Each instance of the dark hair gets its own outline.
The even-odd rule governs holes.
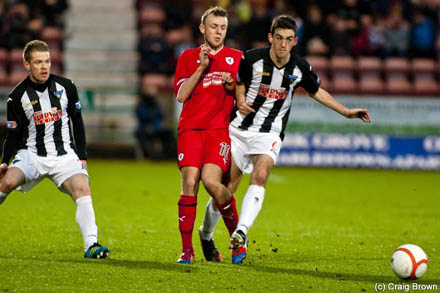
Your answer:
[[[216,6],[217,7],[212,7],[204,12],[204,13],[201,18],[201,24],[205,25],[205,21],[208,16],[208,15],[212,14],[216,16],[227,17],[228,17],[228,14],[226,10],[220,7]]]
[[[28,42],[25,46],[23,52],[23,60],[29,62],[31,61],[31,55],[34,51],[45,52],[49,52],[49,49],[47,43],[43,41],[39,40],[35,40]]]
[[[295,33],[296,36],[297,32],[297,26],[295,21],[292,16],[286,15],[279,15],[273,19],[272,24],[270,29],[270,33],[273,35],[276,29],[280,28],[281,29],[292,29]]]

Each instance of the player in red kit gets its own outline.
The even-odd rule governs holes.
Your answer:
[[[176,262],[190,264],[194,262],[194,251],[192,243],[192,235],[196,213],[197,197],[200,179],[215,203],[215,207],[210,205],[207,209],[219,209],[230,234],[235,230],[238,222],[238,216],[234,197],[221,182],[223,174],[228,170],[230,163],[230,140],[228,131],[230,116],[234,103],[233,97],[236,77],[242,52],[224,46],[224,42],[228,25],[227,12],[223,9],[216,6],[207,10],[201,18],[200,31],[204,36],[204,44],[197,48],[185,50],[179,58],[174,79],[174,90],[177,101],[183,103],[183,108],[179,119],[177,144],[178,166],[181,172],[182,184],[182,189],[178,204],[179,229],[182,237],[182,254]],[[214,244],[212,237],[203,237],[203,226],[199,231],[202,241],[202,245],[205,258],[209,261],[221,261],[221,256]]]

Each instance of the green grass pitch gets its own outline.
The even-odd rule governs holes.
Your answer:
[[[440,286],[440,177],[438,172],[417,172],[373,170],[292,168],[275,168],[269,180],[263,209],[248,234],[250,241],[248,257],[242,265],[231,265],[227,231],[221,219],[216,229],[215,240],[224,258],[224,263],[209,263],[204,261],[197,233],[193,235],[197,263],[190,265],[175,264],[182,248],[177,220],[177,202],[180,191],[180,175],[175,162],[165,163],[111,161],[89,161],[93,201],[99,230],[99,241],[111,249],[110,258],[103,260],[83,259],[82,240],[75,219],[75,205],[68,196],[59,192],[51,181],[45,180],[26,195],[14,191],[0,207],[0,292],[27,291],[150,291],[190,292],[237,291],[350,292],[375,291],[375,284],[412,284],[396,277],[390,267],[390,258],[395,248],[408,242],[421,246],[428,255],[429,265],[426,274],[416,283]],[[208,195],[201,187],[195,229],[200,227]],[[236,195],[239,210],[249,179],[245,177]]]

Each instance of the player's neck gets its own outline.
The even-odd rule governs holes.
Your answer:
[[[215,54],[217,53],[222,49],[224,45],[222,43],[220,46],[216,47],[215,48],[211,46],[207,43],[205,43],[205,47],[206,45],[209,49],[210,50],[210,54],[216,55]]]
[[[278,67],[282,67],[288,63],[290,59],[290,53],[283,58],[277,58],[277,57],[273,49],[274,48],[270,48],[270,57],[273,63]]]

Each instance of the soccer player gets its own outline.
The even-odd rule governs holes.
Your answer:
[[[0,204],[5,200],[10,192],[16,189],[26,193],[46,177],[50,178],[62,192],[69,194],[76,203],[76,220],[81,232],[84,242],[85,258],[104,258],[108,256],[109,249],[98,244],[94,210],[92,205],[87,168],[87,161],[85,131],[81,113],[81,106],[75,85],[68,79],[50,73],[51,63],[49,48],[44,41],[34,40],[26,44],[23,51],[23,63],[29,75],[12,90],[7,100],[7,135],[4,143],[2,162],[0,166]],[[74,148],[71,129],[72,128],[76,146]],[[12,163],[8,166],[10,160],[14,157]]]
[[[198,48],[185,50],[179,58],[174,79],[174,91],[178,102],[183,103],[183,107],[178,124],[177,151],[178,157],[178,166],[181,172],[182,189],[178,204],[179,229],[182,237],[182,253],[177,262],[187,264],[194,263],[194,251],[192,241],[192,234],[196,214],[197,196],[200,179],[215,203],[210,208],[218,208],[230,233],[234,231],[238,221],[238,217],[234,197],[221,182],[223,173],[228,170],[230,163],[230,140],[228,131],[230,116],[234,103],[233,97],[236,77],[242,52],[223,46],[228,26],[227,12],[223,9],[218,7],[213,7],[203,13],[199,28],[204,37],[204,43]],[[221,257],[212,240],[204,241],[203,226],[199,231],[202,241],[203,251],[207,260],[214,261],[221,261]]]
[[[264,199],[266,183],[270,172],[279,154],[291,106],[292,96],[296,88],[301,86],[317,101],[347,118],[359,118],[364,122],[370,122],[370,115],[366,109],[348,109],[335,100],[327,91],[320,87],[320,80],[306,60],[290,52],[297,43],[297,26],[292,17],[285,15],[280,15],[273,20],[268,37],[271,46],[267,48],[253,49],[244,53],[240,65],[237,80],[236,97],[237,103],[231,118],[230,129],[232,160],[228,188],[233,194],[238,187],[243,173],[251,173],[250,184],[244,197],[238,225],[231,237],[230,245],[233,251],[232,262],[236,264],[242,263],[246,256],[248,239],[246,235],[261,209]],[[213,211],[209,211],[205,217],[210,219],[211,227],[205,227],[212,231],[219,216]]]

